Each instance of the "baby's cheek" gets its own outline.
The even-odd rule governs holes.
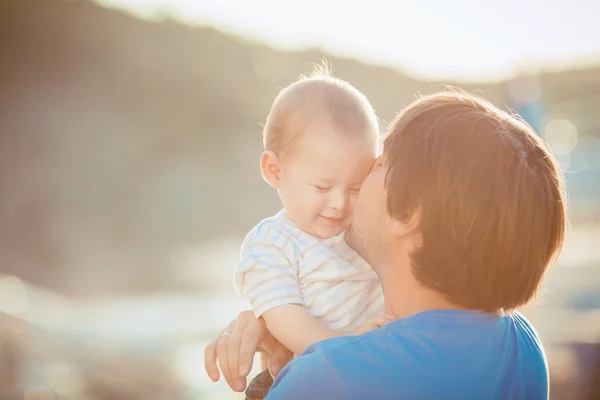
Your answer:
[[[324,193],[316,193],[313,199],[313,203],[314,207],[319,209],[320,210],[321,210],[328,207],[329,202],[329,198],[328,194]]]
[[[354,193],[349,196],[348,205],[350,214],[352,214],[354,210],[356,202],[357,202],[358,194],[356,193]]]
[[[310,210],[312,212],[316,208],[320,208],[324,200],[322,195],[318,193],[312,192],[303,192],[298,194],[296,200],[304,207],[307,212]]]

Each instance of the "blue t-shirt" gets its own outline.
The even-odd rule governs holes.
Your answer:
[[[548,369],[543,348],[535,331],[526,319],[519,313],[500,315],[468,310],[433,310],[396,320],[378,329],[359,336],[333,338],[310,346],[303,355],[289,364],[281,371],[268,395],[267,400],[283,399],[374,400],[442,399],[529,400],[548,399],[549,387]]]

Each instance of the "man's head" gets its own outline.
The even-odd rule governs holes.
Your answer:
[[[377,271],[383,280],[388,271],[398,268],[410,268],[419,285],[437,292],[457,306],[488,311],[511,310],[528,302],[535,294],[545,270],[557,255],[563,243],[566,220],[563,178],[557,163],[544,144],[528,125],[482,99],[463,93],[442,93],[418,99],[401,112],[393,123],[384,144],[383,155],[377,160],[370,175],[364,182],[357,201],[353,222],[346,239]]]

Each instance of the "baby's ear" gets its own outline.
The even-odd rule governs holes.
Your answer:
[[[279,189],[280,183],[280,172],[281,170],[279,160],[277,156],[273,151],[269,150],[265,150],[261,155],[260,164],[261,173],[264,180],[276,189]]]

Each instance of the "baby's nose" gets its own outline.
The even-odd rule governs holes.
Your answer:
[[[337,210],[343,210],[346,208],[348,201],[348,197],[346,193],[344,192],[333,193],[330,202],[330,207]]]

